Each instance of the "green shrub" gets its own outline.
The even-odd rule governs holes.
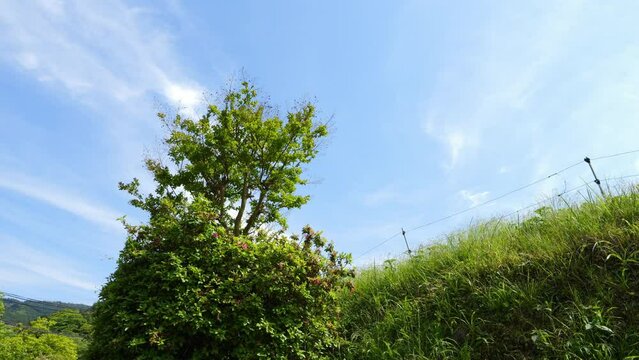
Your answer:
[[[346,268],[349,258],[339,253],[318,234],[305,227],[302,239],[285,237],[286,221],[282,211],[298,208],[308,202],[310,197],[296,193],[298,186],[305,185],[302,168],[317,155],[319,142],[328,135],[326,125],[317,123],[314,104],[304,102],[281,118],[273,108],[258,99],[256,88],[244,81],[240,89],[227,91],[220,104],[209,104],[206,113],[197,120],[176,114],[170,122],[165,114],[157,114],[169,132],[164,140],[168,150],[166,159],[146,159],[146,164],[157,185],[153,194],[140,195],[138,179],[119,187],[134,196],[131,204],[147,212],[150,218],[146,225],[127,226],[129,237],[118,261],[118,267],[102,290],[94,311],[94,331],[90,354],[94,359],[323,359],[340,345],[336,322],[339,312],[335,293],[349,281],[350,271]],[[265,231],[266,226],[280,227],[280,232]]]
[[[209,201],[198,197],[195,201],[174,207],[163,216],[155,216],[150,225],[128,227],[130,236],[120,256],[117,269],[102,290],[94,311],[95,329],[91,352],[93,358],[108,359],[322,359],[340,344],[335,321],[339,313],[334,292],[344,285],[349,273],[345,268],[348,259],[338,253],[317,233],[306,227],[301,239],[270,235],[262,231],[256,236],[231,236],[212,222]]]
[[[10,327],[0,322],[0,360],[28,360],[39,359],[62,360],[73,360],[78,358],[77,347],[76,343],[71,339],[65,336],[54,334],[49,332],[49,326],[51,322],[43,318],[38,320],[33,321],[30,328]]]

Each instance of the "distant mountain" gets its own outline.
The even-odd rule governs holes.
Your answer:
[[[5,310],[2,320],[4,322],[11,325],[16,325],[19,323],[26,324],[35,319],[42,316],[46,316],[63,309],[77,309],[82,312],[88,311],[92,308],[89,305],[60,302],[38,301],[33,301],[29,300],[25,301],[21,301],[13,299],[6,298],[2,300],[4,302]]]

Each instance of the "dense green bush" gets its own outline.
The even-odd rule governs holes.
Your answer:
[[[345,269],[346,258],[339,254],[317,233],[306,227],[300,240],[262,232],[254,236],[231,236],[211,221],[213,215],[208,199],[197,198],[191,202],[167,205],[165,211],[153,217],[149,225],[128,227],[130,236],[118,262],[118,268],[103,288],[95,308],[95,332],[92,347],[93,358],[110,359],[321,359],[338,347],[339,341],[335,322],[339,313],[335,293],[345,282],[350,272]]]
[[[89,336],[92,330],[87,315],[82,313],[76,309],[66,309],[59,311],[52,314],[47,317],[52,323],[50,326],[50,330],[54,332],[69,336],[77,336],[85,338]]]
[[[129,237],[119,258],[117,268],[103,288],[94,310],[94,331],[90,354],[97,359],[322,359],[339,348],[340,340],[336,324],[339,314],[335,293],[347,284],[352,273],[347,268],[348,256],[340,254],[317,233],[306,227],[301,238],[283,236],[287,223],[281,211],[301,207],[310,197],[296,193],[297,187],[308,182],[302,178],[302,165],[310,162],[317,154],[318,141],[327,135],[327,126],[315,123],[315,107],[309,103],[302,104],[282,118],[269,106],[258,100],[255,88],[245,81],[239,90],[228,90],[221,104],[209,104],[207,112],[198,119],[185,118],[177,114],[170,122],[164,113],[158,115],[169,131],[164,142],[168,149],[167,159],[147,159],[146,164],[157,185],[154,193],[144,196],[139,193],[137,180],[119,186],[133,196],[131,204],[149,213],[149,223],[137,226],[126,225]],[[270,226],[280,227],[277,232],[264,230]]]
[[[52,322],[44,318],[32,321],[29,328],[17,327],[10,326],[0,323],[0,360],[29,360],[38,359],[61,360],[74,360],[78,358],[77,345],[73,340],[65,336],[51,333],[49,327]]]
[[[343,292],[340,298],[343,310],[342,331],[349,340],[349,359],[639,359],[639,193],[636,189],[625,194],[559,209],[543,208],[534,216],[521,222],[490,221],[463,232],[450,235],[445,243],[422,249],[415,256],[382,268],[364,270],[356,277],[355,292]]]

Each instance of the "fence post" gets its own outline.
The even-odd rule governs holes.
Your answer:
[[[601,185],[601,181],[598,178],[596,174],[592,165],[591,160],[589,157],[585,157],[584,160],[589,166],[591,171],[593,175],[595,184],[597,184],[601,193],[602,197],[605,197],[605,194]]]
[[[405,233],[406,233],[404,229],[403,228],[401,229],[403,237],[404,238],[407,249],[407,252],[410,257],[412,252],[407,241],[407,239]]]

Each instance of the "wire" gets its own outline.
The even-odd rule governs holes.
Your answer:
[[[405,230],[406,233],[410,232],[429,226],[433,225],[465,213],[494,202],[512,194],[521,191],[544,181],[550,178],[558,175],[583,163],[583,159],[581,161],[571,164],[547,176],[493,198],[471,207],[445,216],[415,227]],[[616,157],[639,152],[639,149],[618,153],[590,158],[592,160],[598,160]],[[358,259],[383,245],[402,233],[400,232],[386,239],[358,256],[354,259]],[[565,191],[557,196],[561,196],[588,185],[590,182],[566,191]],[[639,176],[639,174],[612,179],[608,179],[603,181],[616,180],[632,177]],[[540,203],[535,203],[508,215],[510,215],[534,206]]]
[[[633,150],[619,153],[608,155],[591,158],[591,160],[598,160],[616,157],[625,155],[639,152],[639,149],[635,150]]]
[[[506,218],[529,208],[541,205],[549,201],[550,200],[546,199],[529,205],[507,214],[500,217],[498,218],[501,219]],[[558,197],[562,197],[562,196],[570,193],[580,189],[594,183],[595,182],[591,181],[564,191],[556,195]]]
[[[16,304],[20,306],[25,306],[41,312],[55,312],[63,310],[67,308],[69,307],[55,307],[57,308],[47,306],[47,305],[41,303],[37,303],[30,301],[21,301]]]
[[[523,190],[533,186],[570,169],[577,166],[583,162],[579,160],[579,162],[572,164],[543,178],[541,178],[528,184],[515,189],[496,197],[471,207],[443,217],[407,230],[405,231],[408,232],[423,228],[443,221],[462,214],[467,212],[478,208],[501,199],[512,194]]]
[[[376,249],[380,247],[391,240],[403,233],[399,232],[395,234],[379,243],[373,247],[369,249],[357,256],[354,260],[360,259],[360,258]]]
[[[637,177],[639,177],[639,174],[632,174],[634,175],[629,175],[625,176],[610,178],[602,179],[602,181],[607,181],[605,182],[616,180],[620,180],[628,178]]]
[[[0,291],[6,298],[13,299],[19,301],[19,305],[23,305],[39,311],[49,311],[56,312],[70,307],[62,304],[56,305],[56,303],[47,301],[30,298],[19,295],[6,292]]]
[[[512,194],[523,190],[545,181],[550,178],[558,175],[568,170],[581,164],[583,161],[579,161],[563,168],[551,174],[508,192],[479,204],[432,221],[409,229],[405,231],[406,233],[414,231],[446,220],[465,213],[501,199]],[[365,255],[380,247],[403,233],[399,232],[384,240],[357,256],[355,260],[359,259]]]

